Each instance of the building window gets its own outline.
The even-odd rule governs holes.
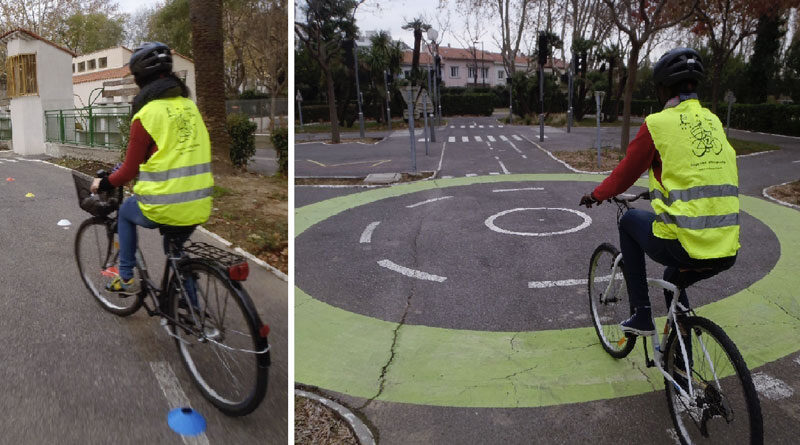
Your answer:
[[[8,97],[17,97],[31,95],[38,95],[38,89],[36,67],[36,54],[21,54],[8,57],[6,62],[7,80],[7,93]]]
[[[498,79],[503,80],[506,78],[505,71],[503,70],[498,70]]]
[[[405,70],[404,72],[404,76],[406,79],[410,78],[411,74],[411,71],[409,70]]]
[[[451,66],[450,69],[450,77],[454,78],[458,78],[459,76],[459,66]]]
[[[468,79],[474,79],[477,75],[477,69],[474,67],[468,67]]]
[[[487,79],[488,78],[489,68],[482,68],[481,71],[481,75],[483,79]]]
[[[75,73],[75,65],[73,62],[72,67],[72,72]]]
[[[92,70],[96,69],[96,59],[92,59],[88,61],[88,70]]]
[[[79,62],[78,65],[78,72],[82,72],[86,71],[85,64],[85,62]]]
[[[102,57],[98,59],[99,67],[100,68],[106,68],[107,66],[107,57]]]

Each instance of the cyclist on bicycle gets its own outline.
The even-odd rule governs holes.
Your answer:
[[[116,172],[102,179],[96,178],[92,185],[92,192],[111,190],[139,176],[134,188],[134,194],[121,205],[118,214],[118,232],[120,244],[119,276],[106,286],[108,291],[133,296],[140,291],[140,285],[134,278],[135,254],[137,246],[136,225],[151,229],[163,226],[176,226],[191,227],[206,222],[211,212],[213,183],[209,135],[196,105],[188,98],[189,90],[185,83],[172,72],[171,50],[167,45],[157,42],[147,42],[135,50],[130,59],[129,68],[140,91],[133,100],[130,136],[124,163]]]
[[[662,111],[649,115],[628,147],[626,156],[607,178],[589,194],[582,197],[580,204],[590,207],[627,190],[644,172],[648,170],[650,195],[655,213],[636,209],[625,212],[620,221],[620,243],[624,266],[624,274],[633,315],[620,324],[622,331],[638,335],[652,335],[655,330],[652,319],[645,272],[645,253],[658,263],[665,265],[664,279],[677,285],[681,290],[679,301],[684,307],[689,308],[685,287],[729,268],[734,264],[739,246],[739,217],[738,176],[735,151],[729,144],[718,116],[700,105],[696,91],[704,75],[702,60],[697,52],[689,48],[677,48],[665,53],[654,66],[653,76]],[[671,303],[672,294],[665,290],[666,302]]]

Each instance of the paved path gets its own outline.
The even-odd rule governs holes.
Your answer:
[[[48,164],[24,160],[7,152],[0,154],[0,294],[0,353],[4,363],[0,368],[1,404],[0,429],[4,443],[198,443],[183,440],[166,425],[166,414],[181,391],[193,407],[208,419],[207,443],[285,443],[287,435],[287,284],[252,263],[249,279],[244,283],[265,323],[271,325],[272,362],[267,400],[251,415],[235,419],[224,416],[202,397],[183,367],[174,344],[155,320],[141,311],[128,318],[119,318],[104,311],[92,299],[78,276],[74,260],[73,243],[78,224],[89,215],[78,208],[70,172]],[[158,232],[140,230],[141,243],[151,268],[159,272],[163,266]],[[154,370],[163,376],[173,372],[175,378],[162,389]],[[66,230],[56,224],[63,218],[73,223]],[[211,239],[197,232],[194,239],[215,243]]]
[[[570,135],[548,127],[544,143],[534,139],[539,128],[502,126],[488,118],[456,118],[436,134],[442,147],[434,164],[444,179],[388,188],[296,188],[296,381],[318,386],[358,410],[370,421],[383,443],[531,443],[622,442],[675,443],[660,377],[643,368],[640,347],[626,360],[614,361],[601,350],[588,319],[585,285],[581,283],[592,249],[602,241],[616,242],[613,211],[605,206],[589,210],[577,207],[577,199],[602,176],[565,176],[568,170],[544,152],[590,136]],[[760,200],[762,184],[788,181],[797,172],[785,166],[800,150],[788,139],[779,153],[739,159],[743,193],[756,198],[743,197],[742,249],[734,270],[697,285],[690,294],[694,304],[721,323],[740,346],[758,379],[768,443],[792,443],[799,432],[800,360],[797,342],[763,341],[755,333],[777,332],[767,338],[798,338],[800,317],[791,269],[799,263],[787,248],[798,237],[791,225],[800,220],[800,213]],[[296,148],[298,175],[361,176],[374,171],[405,171],[384,164],[408,165],[408,143],[389,139],[372,147],[303,145]],[[378,165],[353,163],[378,153],[391,162]],[[765,287],[751,286],[777,277],[785,277]],[[789,303],[785,313],[772,303],[778,300]],[[715,311],[717,307],[733,307],[726,315]],[[663,307],[660,296],[653,295],[655,307]],[[336,166],[338,155],[350,164]],[[546,173],[552,176],[526,176],[531,173]],[[316,159],[322,166],[299,159]],[[554,280],[574,285],[553,285]]]

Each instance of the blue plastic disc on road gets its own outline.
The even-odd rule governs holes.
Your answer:
[[[206,420],[201,414],[188,407],[184,407],[182,408],[176,408],[170,411],[167,416],[168,424],[173,430],[179,434],[187,436],[192,436],[200,434],[204,432],[206,428]]]

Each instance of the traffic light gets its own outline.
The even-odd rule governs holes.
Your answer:
[[[544,66],[546,63],[549,55],[548,46],[548,37],[546,33],[540,31],[538,38],[538,61],[541,66]]]
[[[393,81],[393,77],[390,72],[385,72],[385,82],[387,86],[388,86],[392,85]]]

